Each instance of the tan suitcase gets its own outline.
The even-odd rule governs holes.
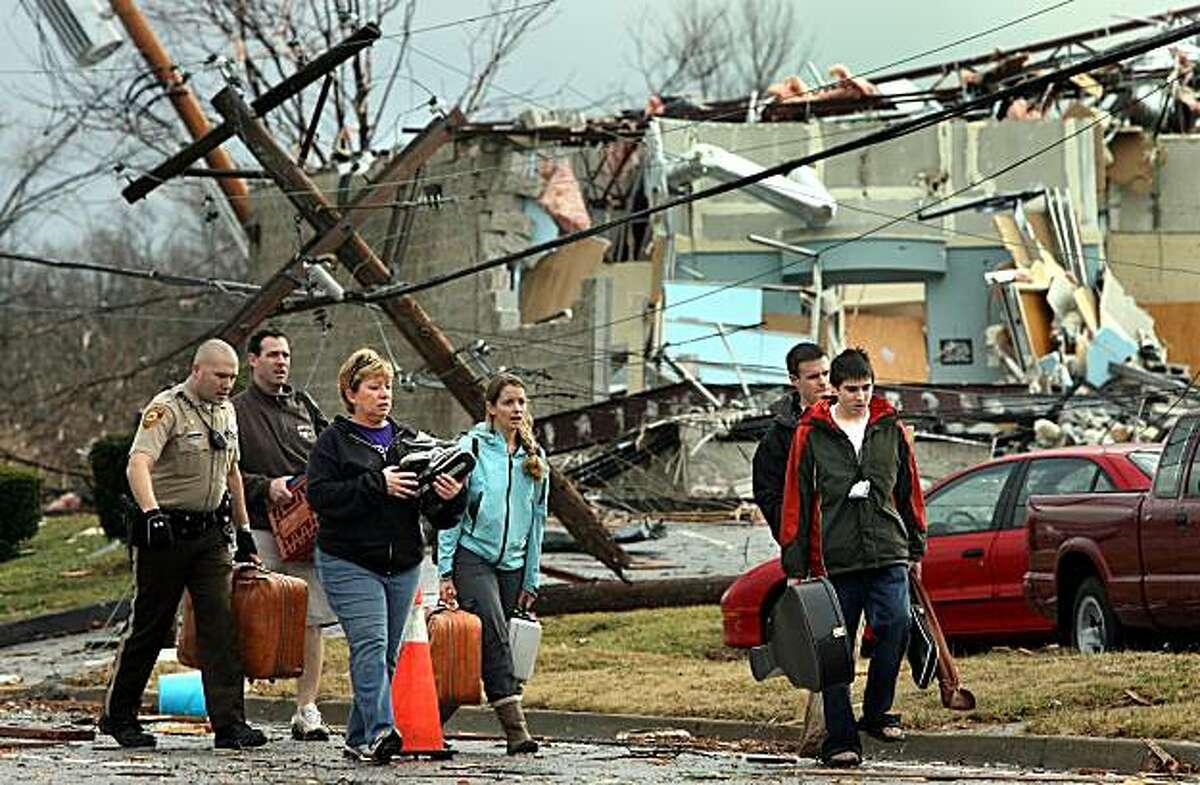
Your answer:
[[[477,705],[482,703],[481,672],[482,646],[482,627],[480,619],[472,613],[440,605],[428,614],[427,619],[430,647],[439,702],[444,718],[457,707],[463,705]]]
[[[303,670],[308,585],[301,579],[269,571],[254,565],[236,564],[233,571],[232,606],[243,670],[248,679],[297,678]],[[197,650],[195,620],[190,594],[185,591],[183,619],[177,643],[178,662],[189,667],[200,668]]]

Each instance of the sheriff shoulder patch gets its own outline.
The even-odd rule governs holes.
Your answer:
[[[156,403],[150,405],[146,410],[143,415],[141,423],[142,428],[149,429],[161,423],[164,417],[169,411],[165,405]]]

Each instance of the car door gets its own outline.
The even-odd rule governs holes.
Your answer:
[[[931,492],[926,502],[928,545],[922,568],[924,581],[932,597],[938,615],[947,636],[978,634],[988,629],[988,605],[992,598],[992,581],[988,566],[988,558],[997,535],[997,511],[1013,472],[1019,463],[1013,460],[974,469]]]
[[[1197,575],[1200,571],[1200,467],[1194,454],[1200,420],[1182,417],[1170,434],[1161,456],[1152,489],[1142,509],[1141,544],[1146,604],[1155,624],[1166,630],[1182,630],[1200,626]]]
[[[1055,495],[1111,491],[1115,486],[1100,465],[1090,459],[1081,457],[1047,457],[1031,459],[1018,480],[1011,509],[1005,511],[1005,522],[998,532],[990,559],[993,588],[993,612],[991,616],[997,632],[1041,632],[1053,629],[1053,621],[1030,608],[1024,593],[1024,577],[1029,565],[1028,540],[1025,528],[1028,498],[1035,495]]]

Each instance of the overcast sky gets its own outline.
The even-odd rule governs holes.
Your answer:
[[[796,0],[799,37],[814,41],[811,57],[822,71],[838,61],[860,73],[1049,8],[1048,12],[983,38],[925,57],[924,61],[937,61],[1020,44],[1115,22],[1132,15],[1156,13],[1172,6],[1167,0],[913,0],[841,0],[837,3]],[[629,31],[646,22],[649,7],[665,14],[673,0],[559,0],[551,16],[526,39],[496,80],[495,99],[510,94],[528,95],[542,105],[578,107],[592,100],[622,92],[638,107],[644,99],[644,86],[635,66]],[[30,115],[13,94],[45,89],[45,78],[26,70],[38,67],[36,38],[18,0],[0,0],[0,7],[9,12],[0,17],[0,118],[19,122]],[[412,78],[435,92],[444,104],[454,100],[463,87],[462,75],[415,52],[410,64]],[[471,24],[415,35],[414,48],[464,69],[463,41]],[[488,0],[425,1],[420,5],[414,27],[419,29],[490,11]],[[410,114],[396,118],[399,124],[422,125],[428,117],[417,106],[428,96],[421,87],[406,81],[393,101],[394,110]],[[395,51],[395,40],[383,40],[377,46],[382,61]],[[0,157],[10,157],[14,151],[0,149]],[[141,0],[144,6],[169,0]],[[117,197],[115,181],[110,196]]]

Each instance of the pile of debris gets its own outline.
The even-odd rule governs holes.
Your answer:
[[[1009,267],[985,273],[1003,320],[988,329],[989,349],[1013,381],[1027,385],[1030,392],[1061,396],[1064,402],[1055,418],[1040,418],[1035,425],[1034,447],[1156,440],[1170,423],[1165,420],[1190,409],[1191,371],[1187,365],[1168,362],[1166,347],[1156,332],[1154,318],[1129,296],[1112,269],[1087,254],[1068,191],[1049,189],[1000,197],[1011,200],[1011,207],[992,218],[1012,257]]]

